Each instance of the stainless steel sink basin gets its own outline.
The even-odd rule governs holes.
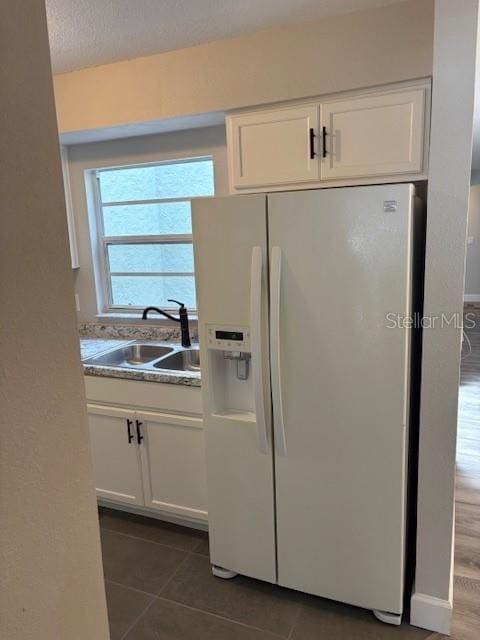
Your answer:
[[[136,343],[115,349],[106,353],[86,359],[85,364],[126,367],[137,367],[142,368],[146,364],[150,363],[172,352],[173,348],[165,346],[139,343]]]
[[[111,350],[84,360],[84,364],[90,365],[136,369],[151,371],[165,370],[183,372],[200,373],[200,360],[199,349],[196,345],[186,349],[178,345],[167,345],[139,342],[134,342],[122,347],[117,347]]]
[[[167,356],[154,363],[153,367],[160,369],[166,369],[171,370],[196,372],[200,371],[200,353],[198,348],[192,348],[188,349],[184,349],[176,351],[170,355]]]

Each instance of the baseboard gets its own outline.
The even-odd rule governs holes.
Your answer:
[[[97,501],[98,505],[105,507],[152,518],[187,527],[203,531],[208,531],[208,522],[170,514],[171,513],[162,512],[139,506],[116,502],[107,500],[103,498],[98,498]]]
[[[480,294],[464,294],[464,302],[466,303],[471,302],[475,303],[476,302],[480,302]]]
[[[444,600],[424,594],[418,593],[414,593],[411,598],[410,619],[410,624],[428,630],[448,635],[450,631],[452,612],[452,602],[448,600]]]

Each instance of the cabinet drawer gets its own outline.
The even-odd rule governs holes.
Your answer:
[[[175,384],[140,381],[86,375],[84,378],[87,400],[94,403],[109,405],[117,405],[129,407],[142,407],[183,414],[194,414],[201,415],[203,412],[201,398],[201,388],[192,386]]]

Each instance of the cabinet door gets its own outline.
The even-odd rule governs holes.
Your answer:
[[[135,417],[134,412],[112,407],[91,405],[87,405],[89,420],[90,435],[97,497],[129,504],[143,504],[143,496],[139,449],[135,431]],[[130,436],[129,436],[129,420],[130,422]]]
[[[164,512],[205,521],[207,520],[207,501],[203,422],[201,418],[174,415],[152,412],[137,412],[136,416],[143,439],[141,449],[145,502],[145,506]]]
[[[318,156],[313,153],[316,139],[311,139],[312,133],[316,135],[318,131],[318,105],[308,105],[295,107],[228,116],[226,120],[227,128],[231,185],[233,189],[253,188],[273,185],[314,181],[319,180],[319,165]]]
[[[321,126],[325,128],[325,146],[321,166],[321,179],[326,180],[342,178],[358,178],[374,176],[417,173],[423,171],[424,131],[424,123],[426,91],[424,87],[414,89],[366,96],[321,104]]]

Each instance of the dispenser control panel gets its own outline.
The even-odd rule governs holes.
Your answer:
[[[226,351],[250,352],[250,331],[249,327],[221,325],[207,325],[207,342],[208,348],[212,349]]]

